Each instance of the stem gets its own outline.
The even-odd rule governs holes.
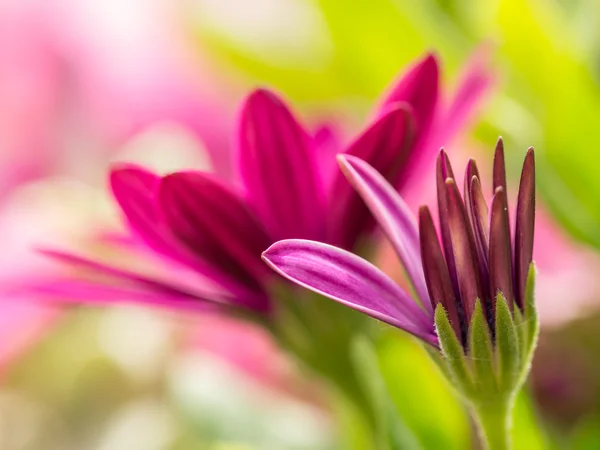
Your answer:
[[[513,401],[503,399],[496,402],[492,402],[480,405],[474,408],[474,414],[483,446],[486,450],[508,450],[512,448],[510,433],[512,422],[512,411]]]

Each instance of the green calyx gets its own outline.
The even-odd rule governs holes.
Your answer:
[[[500,291],[496,297],[494,323],[494,336],[489,328],[480,299],[476,301],[475,309],[470,319],[466,344],[461,343],[450,323],[446,312],[440,303],[435,310],[435,321],[440,347],[443,370],[457,390],[472,404],[486,403],[495,399],[513,397],[523,383],[528,373],[539,330],[539,323],[534,301],[535,268],[532,262],[530,267],[527,284],[525,303],[522,308],[515,306],[511,309],[504,295]]]
[[[534,300],[535,276],[535,267],[532,262],[529,269],[524,302],[522,309],[515,305],[511,308],[505,297],[500,291],[497,295],[493,320],[494,332],[490,329],[479,298],[469,322],[467,338],[464,344],[457,337],[442,305],[438,304],[435,313],[435,321],[440,347],[438,362],[446,376],[472,409],[481,432],[483,442],[491,449],[501,449],[510,448],[508,436],[512,406],[515,397],[528,375],[539,331],[539,322]]]

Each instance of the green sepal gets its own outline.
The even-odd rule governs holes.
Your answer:
[[[351,343],[351,356],[358,379],[370,404],[376,427],[376,448],[382,450],[392,450],[413,449],[417,450],[422,448],[418,440],[400,417],[392,400],[380,371],[379,361],[375,350],[371,342],[364,336],[356,336]]]
[[[471,398],[474,393],[474,387],[471,373],[467,364],[463,348],[450,323],[445,310],[441,304],[438,304],[435,311],[435,324],[442,354],[448,370],[443,372],[450,374],[452,383],[466,398]]]
[[[499,386],[502,391],[508,393],[512,393],[518,386],[518,382],[522,370],[521,364],[518,332],[506,299],[503,294],[499,292],[496,299],[496,315],[495,319],[496,333],[496,348],[499,377]]]
[[[519,342],[521,353],[521,379],[519,385],[524,382],[529,372],[531,363],[536,346],[539,333],[539,318],[535,303],[535,284],[536,270],[535,265],[532,261],[529,268],[525,292],[523,311],[522,313],[516,306],[514,312],[515,323],[517,327],[519,336]]]
[[[483,312],[481,301],[477,298],[469,329],[469,356],[472,362],[475,386],[482,396],[493,396],[497,390],[497,383],[494,370],[495,361],[494,361],[491,338],[488,324]]]
[[[528,351],[526,354],[527,361],[531,359],[534,350],[537,344],[537,340],[539,333],[539,318],[535,302],[535,290],[536,270],[535,263],[531,261],[529,268],[525,291],[524,306],[524,323],[526,324],[527,332],[527,345]]]

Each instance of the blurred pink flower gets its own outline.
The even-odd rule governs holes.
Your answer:
[[[18,212],[6,204],[21,186],[33,180],[60,175],[89,176],[104,170],[114,152],[133,135],[157,123],[171,122],[185,128],[199,141],[212,151],[213,163],[220,172],[228,174],[229,166],[227,149],[230,124],[226,96],[216,90],[217,81],[210,77],[206,62],[200,58],[196,48],[186,37],[178,23],[177,9],[181,3],[165,0],[104,2],[96,1],[58,0],[50,2],[26,2],[19,0],[0,1],[0,182],[0,223],[7,257],[0,260],[3,271],[0,284],[38,268],[37,261],[30,254],[32,239],[43,236],[48,227],[45,218],[30,217],[20,207]],[[57,315],[55,308],[22,302],[0,305],[0,369],[48,329]]]
[[[95,272],[95,280],[68,278],[39,283],[37,290],[46,294],[89,302],[113,302],[127,299],[154,305],[213,310],[238,308],[263,314],[273,310],[269,292],[274,276],[260,260],[260,253],[278,238],[297,237],[319,239],[351,249],[373,228],[374,222],[359,197],[340,173],[330,178],[331,165],[318,165],[321,140],[310,135],[281,100],[275,94],[259,89],[248,97],[242,109],[238,127],[238,162],[243,183],[241,190],[227,184],[213,175],[197,171],[181,171],[162,177],[140,167],[123,164],[111,172],[112,191],[133,233],[155,253],[198,275],[195,285],[183,285],[179,276],[144,276],[135,271],[119,269],[96,261],[56,251],[45,253],[74,267]],[[427,55],[408,69],[383,98],[373,120],[353,142],[338,151],[362,157],[383,173],[388,180],[401,189],[406,185],[416,169],[435,157],[436,137],[449,135],[444,128],[445,110],[438,105],[439,69],[435,56]],[[481,97],[489,83],[484,66],[476,64],[464,81],[475,85],[474,89],[459,88],[464,97],[455,100],[471,106],[456,109],[462,123],[468,120],[475,100]],[[457,113],[448,122],[456,125]],[[332,179],[329,185],[323,184],[323,179]]]

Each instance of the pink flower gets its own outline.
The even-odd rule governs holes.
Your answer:
[[[160,255],[170,268],[177,267],[192,275],[186,285],[169,269],[162,278],[144,276],[130,270],[123,270],[81,257],[54,251],[48,254],[75,267],[92,270],[96,279],[56,279],[37,284],[38,291],[57,296],[100,302],[128,300],[177,308],[199,308],[207,310],[238,309],[267,315],[272,309],[271,290],[276,276],[260,261],[261,252],[278,239],[299,238],[320,240],[353,250],[375,225],[364,203],[339,172],[331,174],[332,164],[318,164],[323,157],[320,152],[331,151],[331,146],[324,146],[322,136],[314,137],[298,120],[278,96],[266,90],[256,90],[245,100],[238,124],[237,157],[241,186],[229,184],[215,175],[198,171],[181,171],[161,177],[141,167],[130,164],[117,165],[111,172],[111,188],[133,234],[156,255]],[[473,106],[489,82],[480,65],[474,66],[459,90],[463,95],[453,103],[469,105],[465,108],[457,106],[450,122],[439,103],[439,72],[437,60],[433,55],[428,55],[411,67],[382,100],[371,123],[348,145],[338,151],[366,160],[394,185],[404,190],[413,171],[433,158],[438,136],[450,137],[444,123],[450,123],[452,133],[458,129],[457,124],[468,119]]]

